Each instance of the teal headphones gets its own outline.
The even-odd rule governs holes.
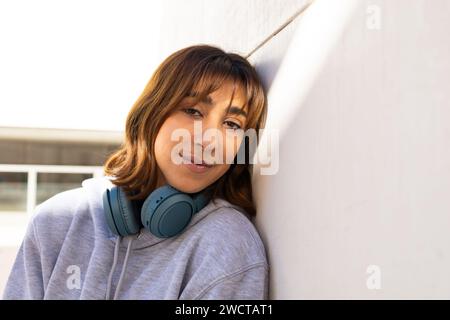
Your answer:
[[[182,232],[191,220],[192,216],[198,212],[209,203],[210,197],[209,192],[209,188],[197,193],[190,194],[182,192],[169,185],[165,185],[156,189],[144,200],[141,206],[142,200],[132,201],[127,198],[121,187],[114,186],[105,190],[103,194],[103,205],[107,223],[112,232],[121,236],[126,236],[138,233],[142,225],[154,235],[161,238],[166,238],[174,236]]]

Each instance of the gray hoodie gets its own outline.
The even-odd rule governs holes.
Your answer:
[[[169,238],[158,238],[143,227],[138,235],[119,237],[113,234],[107,225],[103,210],[102,192],[113,183],[106,177],[86,179],[82,183],[82,187],[59,193],[36,207],[17,255],[4,292],[3,299],[268,299],[268,281],[269,271],[265,249],[257,231],[245,212],[239,207],[231,205],[228,201],[216,198],[194,216],[182,234]]]

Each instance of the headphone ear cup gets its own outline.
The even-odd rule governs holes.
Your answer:
[[[140,227],[138,216],[133,205],[130,201],[126,196],[125,192],[119,187],[114,186],[111,190],[110,195],[110,200],[112,217],[119,235],[124,236],[135,234],[139,231]]]
[[[195,211],[195,205],[192,198],[188,195],[177,190],[169,185],[165,185],[152,192],[142,205],[141,216],[141,222],[151,233],[160,238],[166,238],[174,236],[182,232],[189,223]]]
[[[111,190],[107,189],[103,192],[103,206],[104,212],[108,226],[113,233],[117,235],[121,234],[120,233],[115,223],[110,203],[110,191]]]
[[[200,192],[192,196],[195,208],[194,213],[196,213],[200,211],[209,203],[211,199],[211,194],[209,193],[213,190],[209,189],[207,189],[202,192]]]

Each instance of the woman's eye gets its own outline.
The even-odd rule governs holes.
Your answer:
[[[233,129],[238,130],[236,129],[241,129],[241,126],[238,124],[234,122],[230,121],[225,121],[225,123]]]
[[[190,115],[197,116],[202,116],[202,114],[197,110],[193,108],[185,108],[183,111],[188,114]]]
[[[194,108],[184,108],[183,111],[184,112],[189,115],[195,117],[201,117],[203,116],[201,112],[198,110]],[[232,121],[225,121],[224,123],[228,126],[234,130],[241,129],[241,127],[239,124]]]

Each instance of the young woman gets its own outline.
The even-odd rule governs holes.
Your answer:
[[[209,45],[198,45],[182,49],[168,56],[157,69],[130,111],[126,121],[125,140],[118,150],[107,159],[104,168],[105,176],[84,180],[81,187],[59,193],[36,207],[9,277],[4,294],[4,299],[267,299],[269,271],[265,248],[252,222],[256,212],[252,197],[251,170],[247,155],[245,163],[236,162],[237,153],[246,143],[226,133],[235,130],[260,129],[264,125],[267,106],[266,93],[254,69],[245,58]],[[208,128],[222,134],[222,144],[199,138]],[[180,150],[180,140],[173,139],[174,132],[182,130],[190,138]],[[209,148],[211,154],[225,156],[198,159],[198,150],[204,151]],[[232,164],[224,158],[232,152]],[[175,161],[176,155],[185,160],[180,163]]]

